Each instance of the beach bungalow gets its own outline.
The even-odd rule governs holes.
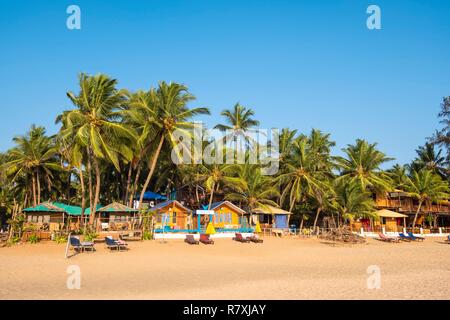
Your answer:
[[[257,220],[260,224],[261,228],[268,228],[285,229],[289,229],[289,223],[290,217],[292,213],[279,208],[267,205],[268,206],[257,208],[253,210],[253,214],[257,217]]]
[[[149,210],[155,213],[155,231],[160,232],[164,230],[164,232],[180,232],[192,229],[193,228],[192,219],[192,211],[186,207],[176,200],[169,200],[155,205]]]
[[[69,205],[57,202],[45,202],[33,207],[24,209],[23,211],[26,216],[25,227],[35,231],[40,231],[40,238],[49,238],[51,233],[57,231],[61,231],[65,228],[73,230],[77,229],[81,220],[81,207]],[[89,216],[87,212],[85,216]]]
[[[98,219],[102,230],[106,230],[105,229],[113,231],[125,230],[134,229],[139,222],[138,210],[126,206],[120,203],[115,202],[100,208],[97,211],[100,216]]]
[[[219,229],[237,229],[241,227],[248,227],[248,222],[245,216],[245,211],[229,201],[219,201],[221,202],[212,203],[210,210],[214,211],[214,215],[209,218],[213,224],[214,228]]]

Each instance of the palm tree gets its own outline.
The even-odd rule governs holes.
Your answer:
[[[252,109],[248,109],[237,102],[232,110],[225,110],[221,112],[221,115],[225,117],[225,121],[229,124],[217,124],[214,128],[222,131],[231,130],[244,133],[251,128],[259,125],[259,121],[252,118],[255,114],[255,113]]]
[[[91,212],[90,217],[90,224],[94,224],[97,204],[99,203],[101,181],[100,160],[110,161],[119,172],[120,170],[119,157],[122,156],[128,160],[132,159],[132,151],[129,146],[134,144],[137,138],[133,130],[118,119],[118,109],[125,103],[126,97],[125,93],[116,89],[117,81],[102,74],[92,76],[82,73],[79,77],[80,92],[76,95],[70,91],[66,94],[77,109],[66,111],[57,118],[57,122],[62,122],[61,135],[66,138],[71,136],[86,149],[89,179],[90,203]],[[91,171],[93,165],[95,172],[95,194],[93,194]]]
[[[449,198],[449,188],[448,183],[444,181],[441,177],[430,170],[424,169],[418,171],[413,171],[411,175],[407,180],[406,190],[410,195],[418,200],[418,206],[414,218],[412,227],[414,228],[417,220],[418,215],[424,202],[429,201],[434,201],[438,202]]]
[[[141,192],[139,203],[139,208],[141,208],[143,199],[156,167],[157,162],[165,141],[168,146],[175,146],[178,142],[174,135],[175,130],[180,130],[188,135],[192,134],[187,130],[196,127],[192,122],[188,122],[189,119],[197,115],[204,114],[211,114],[207,108],[198,108],[188,109],[187,104],[196,98],[188,92],[188,88],[182,84],[172,83],[160,82],[157,90],[152,90],[139,101],[137,101],[132,105],[143,112],[141,119],[151,119],[153,127],[146,129],[145,124],[142,124],[143,132],[150,132],[148,135],[144,133],[141,137],[143,145],[156,147],[149,165],[149,171]]]
[[[45,135],[45,128],[33,125],[27,135],[15,137],[13,140],[16,146],[8,151],[8,159],[3,167],[7,169],[9,173],[13,175],[12,182],[16,182],[16,179],[24,175],[31,178],[32,184],[32,190],[31,192],[34,206],[41,202],[41,180],[44,176],[48,184],[53,174],[52,172],[62,170],[56,158],[57,151],[53,141],[53,137],[49,137]]]
[[[231,187],[239,188],[242,183],[240,178],[231,176],[235,170],[235,165],[219,164],[201,164],[198,169],[198,173],[196,176],[196,181],[203,182],[206,189],[206,191],[210,193],[210,197],[209,201],[208,210],[210,209],[213,202],[214,196],[214,192],[220,190],[221,185],[225,185]]]
[[[268,205],[278,207],[277,203],[273,199],[280,196],[280,193],[274,185],[273,177],[262,175],[261,168],[257,165],[245,164],[243,165],[234,165],[235,171],[239,179],[239,183],[233,184],[232,187],[234,190],[225,196],[225,200],[236,201],[246,206],[250,216],[250,227],[252,222],[252,214],[256,208],[268,209]]]
[[[369,189],[375,192],[383,192],[391,189],[392,185],[390,177],[385,172],[381,170],[380,166],[386,162],[393,160],[380,151],[376,149],[376,143],[370,145],[366,140],[357,139],[355,145],[350,145],[341,150],[346,154],[346,158],[342,157],[335,157],[335,159],[337,166],[341,171],[341,175],[338,179],[358,182],[363,190]]]
[[[309,196],[319,195],[318,194],[330,188],[325,182],[326,177],[326,173],[318,168],[319,161],[316,153],[312,150],[306,136],[301,136],[294,142],[292,150],[292,161],[285,164],[286,172],[279,175],[275,180],[282,186],[283,190],[281,194],[280,203],[282,204],[288,196],[289,198],[289,211],[292,211],[295,205]]]
[[[348,182],[344,180],[336,180],[333,187],[335,196],[331,203],[330,207],[338,216],[338,226],[340,226],[340,219],[348,219],[352,221],[356,218],[370,217],[372,218],[376,216],[375,211],[375,204],[371,196],[371,192],[364,190],[360,183],[355,180],[351,180]]]
[[[417,156],[413,161],[411,165],[410,164],[411,171],[419,171],[424,168],[431,170],[438,174],[444,178],[447,176],[446,167],[446,160],[444,156],[442,156],[442,150],[435,150],[435,146],[430,143],[425,143],[425,145],[420,147],[416,150]]]
[[[397,164],[390,169],[386,172],[389,173],[392,179],[394,189],[395,188],[402,189],[406,186],[408,177],[407,172],[407,168],[408,167]]]

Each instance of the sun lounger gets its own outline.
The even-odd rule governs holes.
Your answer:
[[[246,238],[252,242],[257,243],[263,243],[263,240],[259,238],[256,235],[252,235],[254,236],[250,236]]]
[[[105,242],[108,249],[113,250],[121,251],[123,248],[123,250],[127,250],[128,248],[128,244],[122,240],[115,240],[110,237],[105,237]]]
[[[249,243],[251,240],[248,239],[243,237],[241,233],[236,233],[234,238],[232,239],[235,241],[243,243]]]
[[[192,235],[186,235],[186,237],[184,241],[189,244],[194,245],[198,245],[199,243],[199,241],[194,239],[194,236]]]
[[[82,252],[87,251],[91,251],[91,252],[95,251],[94,244],[93,242],[80,242],[79,238],[75,237],[70,237],[70,244],[74,249],[76,251]]]
[[[400,233],[399,234],[399,239],[404,241],[408,241],[408,242],[412,240],[410,237],[405,235],[406,234]]]
[[[412,232],[408,232],[409,237],[414,241],[423,241],[426,239],[423,237],[415,236]]]
[[[200,237],[200,242],[204,244],[214,244],[214,242],[210,237],[208,234],[201,234]]]
[[[401,240],[397,237],[388,237],[382,233],[380,233],[378,234],[381,241],[388,242],[397,242],[397,243]]]

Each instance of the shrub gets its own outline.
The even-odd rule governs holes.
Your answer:
[[[40,240],[39,236],[35,234],[34,234],[30,236],[28,240],[31,244],[35,244],[39,242]]]
[[[62,235],[57,235],[55,238],[55,242],[58,244],[66,243],[67,241],[67,237]]]
[[[153,239],[152,234],[150,231],[144,231],[143,236],[143,240],[151,240]]]

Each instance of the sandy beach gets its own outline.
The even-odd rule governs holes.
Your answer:
[[[65,245],[45,242],[34,245],[24,244],[0,249],[0,299],[450,299],[450,245],[443,244],[443,238],[430,238],[421,243],[409,243],[391,244],[369,239],[367,244],[348,246],[331,246],[316,239],[283,239],[270,237],[265,239],[264,244],[242,244],[226,239],[219,239],[214,246],[190,246],[180,241],[173,240],[162,243],[158,241],[131,242],[129,252],[109,253],[102,244],[96,244],[97,252],[90,254],[77,254],[68,259],[64,259]],[[81,289],[67,290],[67,268],[71,265],[78,265],[81,271]],[[379,266],[381,271],[381,289],[367,289],[367,268],[372,265]]]

